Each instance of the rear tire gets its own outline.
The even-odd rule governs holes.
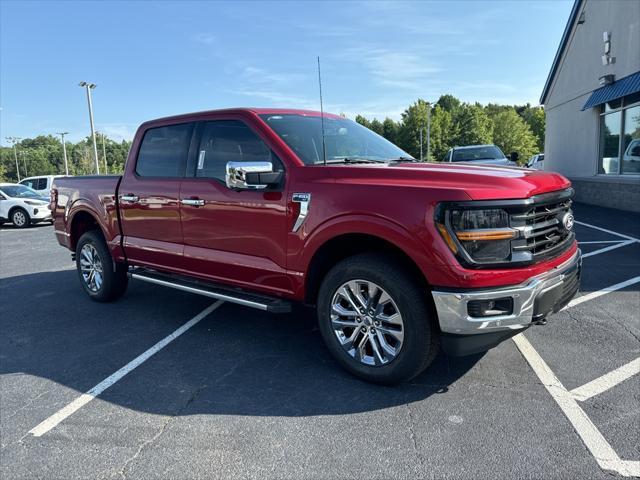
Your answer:
[[[11,214],[11,220],[15,228],[26,228],[31,226],[31,219],[27,211],[22,208],[15,208]]]
[[[101,233],[95,229],[83,234],[78,241],[76,249],[76,265],[80,281],[85,291],[91,299],[100,302],[107,302],[115,300],[124,294],[128,285],[127,267],[125,263],[114,262]]]
[[[426,289],[393,259],[380,254],[368,253],[348,258],[335,265],[324,278],[319,292],[317,309],[319,328],[326,345],[333,356],[346,370],[367,381],[380,384],[395,384],[412,379],[426,369],[437,355],[438,341],[434,315],[429,303]]]

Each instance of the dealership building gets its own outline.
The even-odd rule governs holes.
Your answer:
[[[544,170],[560,172],[572,180],[576,191],[576,200],[586,203],[640,212],[640,0],[576,0],[573,7],[540,100],[545,107],[546,117],[545,152]]]

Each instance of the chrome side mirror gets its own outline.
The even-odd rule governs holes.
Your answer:
[[[264,189],[270,186],[279,185],[282,179],[283,172],[273,172],[273,166],[271,162],[228,162],[226,165],[226,174],[225,178],[227,187],[231,189]]]

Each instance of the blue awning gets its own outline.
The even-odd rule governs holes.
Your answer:
[[[581,110],[584,110],[620,98],[624,96],[640,92],[640,71],[639,71],[603,87],[595,89]]]

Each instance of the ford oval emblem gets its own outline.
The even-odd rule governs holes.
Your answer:
[[[563,216],[562,221],[562,223],[565,229],[568,231],[572,230],[574,225],[574,217],[572,213],[568,212]]]

